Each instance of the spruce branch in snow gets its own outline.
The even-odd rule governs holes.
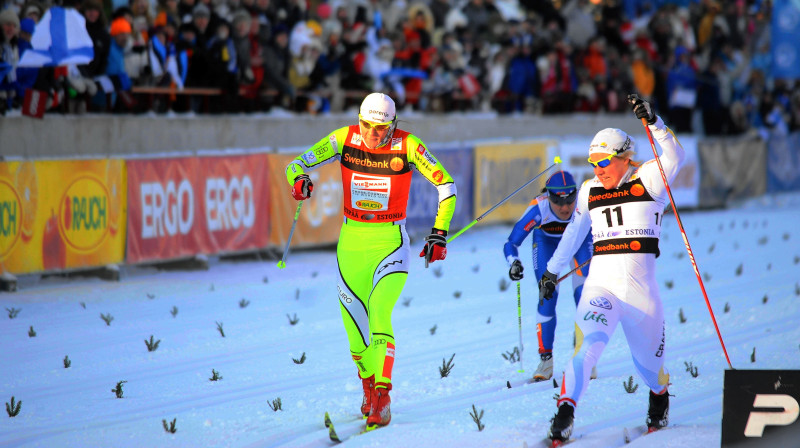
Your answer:
[[[289,322],[292,326],[296,325],[299,321],[299,319],[295,313],[293,317],[288,315],[288,314],[286,315]]]
[[[715,248],[715,243],[711,243],[713,244],[708,248],[708,253],[710,254],[714,252]]]
[[[738,250],[739,248],[740,247],[738,242],[736,240],[734,243],[734,250]]]
[[[482,424],[481,420],[484,414],[484,410],[480,410],[480,412],[478,412],[474,404],[472,404],[472,411],[470,415],[477,426],[479,431],[483,430],[485,426]]]
[[[790,234],[788,233],[784,233],[782,236],[782,237],[784,241],[788,241],[790,238]]]
[[[249,301],[244,298],[242,298],[239,302],[239,307],[242,309],[246,308],[250,303],[250,301]]]
[[[223,379],[223,378],[220,374],[219,376],[219,372],[212,368],[212,377],[208,379],[211,381],[217,381]]]
[[[751,363],[755,363],[756,361],[756,347],[753,347],[753,350],[750,357]]]
[[[630,376],[628,381],[627,382],[623,382],[623,386],[626,392],[630,394],[635,393],[638,388],[638,384],[634,384],[633,381],[633,376]]]
[[[553,397],[552,397],[554,401],[558,401],[560,398],[560,394],[558,393],[554,393]]]
[[[795,288],[795,294],[796,296],[800,296],[800,283],[796,283]]]
[[[766,293],[762,299],[762,304],[766,304],[768,301],[768,295],[767,297]]]
[[[515,346],[512,351],[506,351],[505,353],[501,354],[502,357],[511,363],[515,363],[519,361],[520,353],[519,348]]]
[[[67,357],[69,356],[65,356],[65,357],[63,360],[63,362],[64,368],[68,368],[71,367],[71,360]]]
[[[115,320],[114,319],[114,318],[110,313],[106,314],[101,313],[100,315],[101,319],[105,322],[107,326],[110,326],[111,321]]]
[[[741,275],[743,271],[743,265],[741,262],[737,267],[735,273],[736,276],[741,276]]]
[[[503,292],[507,290],[510,285],[510,282],[504,277],[503,276],[500,280],[498,285],[499,287],[500,292]]]
[[[213,282],[210,286],[210,291],[213,291],[211,292],[215,291],[215,288]]]
[[[433,273],[436,278],[440,278],[443,274],[443,271],[441,266],[438,266],[433,269]]]
[[[442,367],[439,367],[439,370],[441,378],[447,377],[451,371],[454,366],[454,364],[452,364],[453,358],[454,360],[455,352],[451,357],[449,361],[445,362],[444,357]]]
[[[461,296],[462,292],[458,290],[455,290],[453,294],[454,298],[459,299]]]
[[[437,329],[437,325],[435,324],[434,326],[429,329],[431,335],[434,335]]]
[[[472,246],[471,249],[471,253],[475,253],[477,249],[476,246]]]
[[[709,282],[710,281],[712,277],[711,276],[708,272],[704,272],[703,275],[703,279],[707,282]]]
[[[81,307],[84,309],[86,309],[86,305],[85,302],[80,302]]]
[[[477,264],[472,267],[472,272],[476,273],[479,272],[480,268],[480,266],[481,265]]]
[[[8,315],[9,319],[13,319],[16,318],[16,317],[21,310],[22,309],[17,309],[13,307],[11,308],[5,308],[8,313]]]
[[[170,312],[174,319],[177,316],[178,312],[178,308],[176,306],[172,306],[174,307],[170,310]]]
[[[154,340],[154,336],[152,335],[151,334],[149,342],[146,338],[144,341],[147,347],[148,351],[148,352],[152,352],[156,351],[159,345],[160,341],[160,339],[158,340]]]
[[[223,324],[220,322],[215,322],[217,326],[217,329],[221,336],[221,337],[225,338],[225,334],[223,330]]]
[[[155,295],[150,293],[146,293],[146,297],[147,295],[148,299],[152,299],[151,300],[155,298]]]
[[[410,304],[413,299],[412,297],[404,297],[402,302],[405,307],[409,307]]]
[[[306,354],[304,351],[299,359],[292,358],[293,362],[296,364],[302,364],[305,362],[306,358]]]
[[[769,263],[767,265],[767,271],[771,270],[772,265],[773,264]]]
[[[683,312],[682,308],[679,308],[679,319],[680,323],[685,323],[687,320]]]
[[[272,412],[277,412],[278,410],[282,410],[282,407],[281,398],[279,397],[271,401],[270,403],[268,400],[268,406],[274,411]]]
[[[697,367],[692,364],[694,363],[690,362],[684,362],[686,369],[686,371],[690,373],[693,378],[697,378],[699,376],[699,372]]]
[[[36,337],[37,334],[33,328],[32,324],[29,328],[28,336],[32,338],[32,337]]]
[[[316,278],[318,274],[318,272],[317,271],[313,271],[312,270],[311,275],[312,278]]]
[[[668,280],[664,282],[667,289],[672,289],[674,285],[674,284],[673,280]]]
[[[766,245],[768,241],[768,237],[767,236],[763,236],[758,240],[758,244],[761,245]]]
[[[166,419],[162,419],[162,424],[165,431],[169,433],[173,434],[177,431],[176,426],[176,418],[172,418],[174,419],[168,424]]]
[[[730,306],[728,302],[726,302],[724,308],[724,313],[728,313],[730,310]]]
[[[266,276],[264,276],[262,280],[263,283],[266,284],[268,283],[268,277]]]
[[[110,390],[113,394],[114,392],[116,396],[116,398],[123,398],[123,388],[122,384],[126,383],[128,381],[118,381],[115,388]]]
[[[491,322],[491,316],[489,316],[486,322],[488,324],[492,323]]]
[[[558,388],[559,386],[555,378],[553,378],[553,386],[554,388]]]
[[[300,289],[298,289],[300,288],[296,289],[295,296],[295,300],[299,300],[300,294]]]
[[[795,255],[794,260],[794,264],[796,264],[800,263],[800,256]]]
[[[21,409],[21,400],[15,403],[15,398],[16,397],[12,396],[10,402],[5,403],[7,412],[10,418],[15,417],[18,415]]]

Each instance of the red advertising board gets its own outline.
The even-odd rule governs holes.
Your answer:
[[[131,263],[163,259],[174,259],[193,255],[236,251],[266,247],[269,239],[269,184],[266,154],[250,155],[172,158],[128,161],[128,231],[126,260]]]

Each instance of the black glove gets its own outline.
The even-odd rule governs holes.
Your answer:
[[[299,201],[304,200],[310,198],[313,190],[313,184],[309,176],[305,174],[301,174],[294,179],[294,183],[291,192],[293,198]]]
[[[523,277],[523,265],[519,259],[513,261],[510,267],[509,272],[509,278],[513,281],[520,281]]]
[[[434,228],[431,229],[431,234],[425,237],[425,245],[420,253],[419,257],[425,257],[426,266],[436,260],[445,260],[447,252],[446,247],[447,239],[446,241],[447,231]]]
[[[646,119],[648,125],[652,125],[656,122],[657,118],[649,102],[641,98],[636,94],[629,94],[627,100],[631,106],[635,115],[639,119]]]
[[[554,294],[557,282],[557,275],[550,272],[547,270],[542,276],[538,283],[539,289],[539,295],[540,303],[542,303],[543,299],[551,299]]]

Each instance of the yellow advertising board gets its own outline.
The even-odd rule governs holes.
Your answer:
[[[553,163],[547,159],[548,149],[554,143],[549,141],[481,145],[475,146],[474,183],[474,214],[478,217]],[[554,168],[513,197],[486,217],[480,222],[507,222],[516,221],[523,213],[532,199],[539,195],[548,176],[558,168]]]
[[[45,161],[0,162],[0,270],[14,274],[101,266],[124,261],[126,206],[126,174],[124,161],[120,159],[105,160]]]

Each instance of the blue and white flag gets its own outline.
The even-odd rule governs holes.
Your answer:
[[[86,30],[84,17],[76,10],[53,6],[44,15],[36,27],[31,39],[32,49],[27,50],[18,64],[19,67],[32,67],[55,66],[78,64],[87,64],[93,60],[94,56],[93,42]]]
[[[800,0],[773,0],[771,44],[772,54],[772,78],[794,79],[800,78]]]

